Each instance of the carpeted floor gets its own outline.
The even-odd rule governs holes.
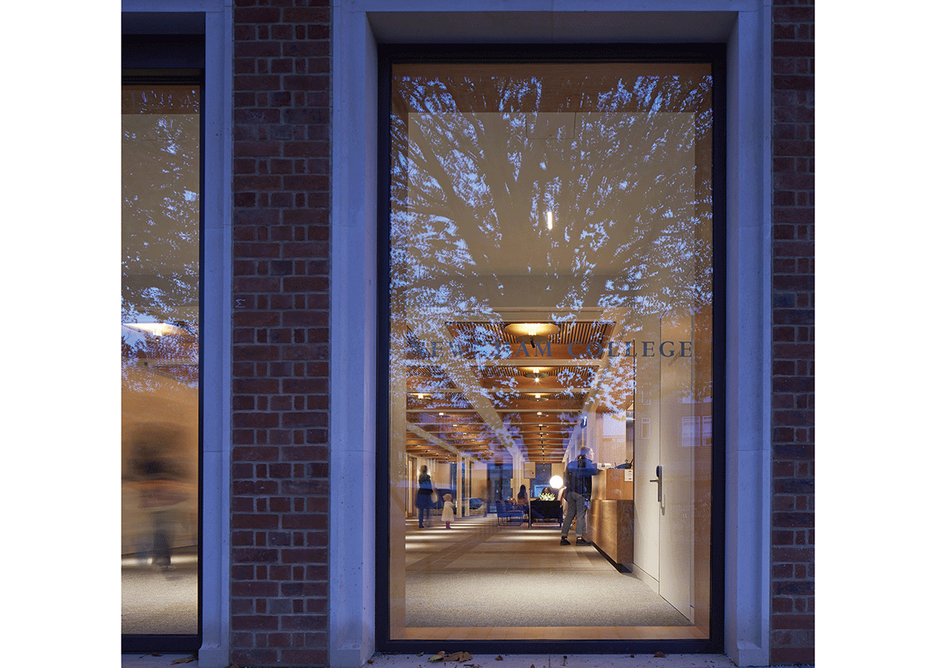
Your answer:
[[[497,527],[489,517],[458,521],[450,531],[440,525],[421,530],[414,526],[407,529],[406,619],[408,627],[679,626],[688,625],[689,621],[641,580],[630,574],[618,572],[593,546],[560,546],[557,525]]]
[[[196,634],[198,630],[197,603],[198,596],[197,581],[197,559],[193,554],[174,557],[174,570],[164,571],[144,563],[139,563],[130,558],[125,559],[122,569],[122,634]]]

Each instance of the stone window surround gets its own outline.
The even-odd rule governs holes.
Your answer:
[[[331,377],[332,485],[360,496],[332,496],[331,521],[342,530],[330,543],[330,665],[357,668],[371,656],[374,648],[375,578],[373,517],[359,510],[375,504],[375,415],[360,411],[361,404],[375,406],[377,279],[377,43],[499,43],[718,42],[727,43],[727,323],[725,619],[725,653],[738,665],[765,665],[769,662],[770,358],[770,4],[762,1],[698,0],[530,0],[513,3],[485,0],[458,3],[456,11],[442,11],[430,0],[333,0],[333,80],[332,305],[331,331],[358,331],[353,342],[336,337],[332,342]]]

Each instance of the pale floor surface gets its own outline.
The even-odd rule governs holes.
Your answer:
[[[661,597],[632,575],[618,573],[605,557],[592,546],[559,546],[561,531],[556,523],[534,523],[532,527],[517,522],[499,527],[495,515],[459,519],[447,530],[437,515],[425,529],[412,519],[406,522],[405,565],[408,574],[421,576],[424,586],[413,590],[422,607],[406,615],[414,626],[403,631],[402,638],[442,641],[514,639],[518,640],[581,639],[627,640],[632,639],[694,639],[707,637],[707,629],[693,627]],[[514,574],[521,577],[524,586],[575,581],[584,600],[598,600],[621,589],[627,579],[638,598],[627,599],[640,606],[627,613],[625,608],[614,612],[616,623],[603,625],[612,619],[597,609],[577,626],[554,626],[540,614],[521,619],[498,608],[494,602],[507,587],[506,583],[493,593],[491,589],[500,577],[510,578]],[[471,609],[482,618],[500,622],[481,627],[463,626],[454,621],[437,625],[431,623],[434,615],[451,620],[458,619],[444,587],[437,591],[427,584],[435,578],[451,587],[453,582],[466,583],[467,590],[455,599],[461,604],[470,599],[472,589],[481,597]],[[661,625],[646,626],[650,619]],[[569,536],[574,544],[574,528]],[[427,598],[437,596],[438,602]]]
[[[173,570],[165,571],[149,564],[149,559],[124,558],[121,571],[121,609],[122,633],[131,633],[197,634],[197,557],[193,554],[182,553],[173,556]]]
[[[482,668],[597,668],[733,668],[734,664],[725,655],[693,654],[674,654],[663,657],[648,655],[609,655],[475,654],[469,662],[429,663],[429,653],[418,655],[377,653],[363,668],[466,668],[470,665]],[[429,542],[450,543],[454,548],[460,534],[453,529],[450,537],[441,533],[445,528],[437,522],[420,536],[418,527],[408,528],[407,568],[452,569],[503,569],[504,553],[510,551],[508,541],[527,541],[542,546],[543,532],[547,532],[552,541],[558,542],[559,531],[556,525],[534,526],[525,536],[517,525],[506,531],[493,526],[485,529],[490,540],[484,557],[480,559],[457,554],[458,550],[429,549]],[[573,546],[558,554],[553,547],[538,548],[525,559],[514,559],[511,568],[569,570],[610,568],[608,562],[593,549],[577,549]],[[198,668],[198,660],[185,663],[172,663],[190,656],[185,654],[165,654],[158,656],[137,653],[122,655],[122,668]],[[454,645],[437,648],[450,652],[458,652],[457,641],[450,641]],[[553,554],[549,556],[534,554],[540,551]]]

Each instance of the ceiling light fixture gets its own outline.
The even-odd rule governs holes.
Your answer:
[[[553,212],[551,211],[547,211],[546,213],[547,227],[548,231],[553,229]]]
[[[507,334],[516,337],[522,341],[541,342],[546,341],[548,336],[552,336],[559,333],[559,326],[553,323],[512,323],[504,326],[503,331]]]
[[[534,379],[537,383],[542,378],[546,378],[545,368],[535,367],[517,367],[523,377]]]
[[[146,322],[142,323],[120,323],[125,327],[138,331],[150,334],[157,337],[168,335],[188,334],[188,332],[180,327],[169,323],[157,322]]]

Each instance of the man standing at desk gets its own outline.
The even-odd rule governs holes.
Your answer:
[[[568,535],[574,518],[576,526],[576,545],[589,545],[584,538],[585,528],[585,516],[592,489],[592,477],[599,472],[594,464],[587,456],[587,448],[582,448],[576,460],[570,463],[565,471],[564,486],[559,495],[559,500],[566,500],[566,510],[561,531],[560,545],[570,545]]]

